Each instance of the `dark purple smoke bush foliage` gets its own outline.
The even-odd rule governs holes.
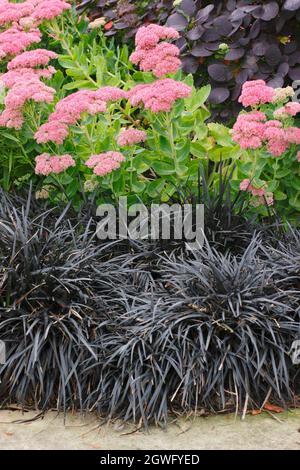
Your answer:
[[[103,17],[108,21],[104,27],[108,36],[121,35],[127,41],[132,39],[140,24],[154,22],[174,27],[182,34],[177,44],[180,48],[184,71],[193,74],[198,85],[209,82],[212,86],[210,101],[212,105],[217,105],[215,115],[224,120],[228,120],[232,115],[232,110],[237,111],[239,107],[237,101],[243,83],[248,80],[263,79],[271,86],[280,87],[288,85],[296,80],[300,80],[300,0],[268,0],[264,1],[242,0],[224,0],[218,1],[196,0],[167,0],[142,2],[131,0],[119,0],[99,1],[85,0],[78,6],[78,11],[88,13],[92,18]]]

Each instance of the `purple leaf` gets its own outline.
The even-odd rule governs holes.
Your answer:
[[[209,50],[213,51],[217,51],[219,48],[220,42],[218,41],[216,42],[212,42],[205,44],[205,47]]]
[[[277,70],[277,74],[280,76],[285,77],[288,73],[290,67],[288,63],[284,62],[280,64]]]
[[[168,26],[172,27],[178,31],[182,31],[186,28],[188,24],[188,20],[182,15],[178,13],[174,13],[168,18],[167,22],[167,26]]]
[[[260,31],[260,21],[258,18],[253,24],[251,28],[250,29],[249,37],[252,39],[254,39],[259,35]]]
[[[232,11],[235,10],[236,6],[236,0],[227,0],[226,5],[226,7],[228,11]]]
[[[223,36],[227,36],[231,33],[232,29],[232,25],[230,21],[228,20],[226,16],[223,15],[216,19],[213,24],[214,24],[214,26],[218,28],[218,32]]]
[[[278,65],[281,61],[282,54],[279,47],[276,45],[272,45],[268,47],[265,54],[266,61],[270,66],[274,66]]]
[[[229,97],[230,93],[228,89],[224,87],[217,87],[212,90],[210,95],[209,98],[209,102],[213,104],[219,104],[224,102]]]
[[[202,35],[204,31],[204,27],[203,29],[201,26],[197,26],[199,27],[196,27],[187,32],[186,36],[189,40],[194,41],[199,39]]]
[[[202,36],[202,40],[205,41],[209,42],[211,41],[215,41],[219,39],[220,39],[220,35],[218,29],[213,29],[213,28],[211,29],[206,30]]]
[[[284,4],[284,8],[287,10],[292,11],[298,10],[296,9],[300,8],[300,0],[286,0]]]
[[[297,50],[298,46],[297,42],[296,41],[292,41],[284,45],[283,46],[283,50],[284,54],[291,54]]]
[[[241,93],[241,85],[237,84],[234,88],[231,95],[231,99],[234,101],[236,101],[240,95]]]
[[[269,2],[261,6],[256,10],[253,12],[253,16],[256,18],[262,19],[264,21],[269,21],[274,18],[278,15],[279,9],[278,2],[274,1],[269,1]]]
[[[195,2],[192,0],[182,0],[178,7],[179,11],[180,10],[188,16],[192,16],[195,12],[196,8]]]
[[[293,66],[297,64],[300,64],[300,51],[297,51],[295,52],[289,56],[289,63],[292,67]]]
[[[260,72],[267,74],[269,74],[273,71],[273,67],[272,67],[266,63],[262,62],[264,63],[260,63],[259,68]]]
[[[267,82],[267,85],[274,88],[280,88],[282,87],[284,83],[284,79],[281,77],[277,76]]]
[[[191,52],[192,56],[197,57],[207,57],[212,55],[213,53],[213,51],[210,51],[206,49],[203,45],[195,45],[191,50]]]
[[[236,77],[236,83],[238,84],[242,84],[246,82],[248,80],[249,74],[248,70],[241,70]]]
[[[261,19],[265,21],[269,21],[277,16],[279,11],[279,6],[277,1],[271,1],[263,5],[263,14],[261,17]]]
[[[257,56],[263,56],[265,54],[267,47],[267,43],[266,43],[262,41],[257,41],[259,42],[255,42],[252,49],[254,54]]]
[[[183,70],[187,73],[192,73],[192,74],[196,73],[197,70],[199,66],[199,63],[197,59],[189,55],[181,58],[182,62],[182,66]]]
[[[289,77],[293,80],[300,80],[300,66],[296,66],[298,67],[291,68],[289,72]]]
[[[241,48],[234,48],[236,49],[231,49],[225,56],[225,60],[230,60],[228,61],[237,60],[244,56],[245,52],[245,50]]]
[[[232,73],[228,66],[221,64],[212,64],[208,66],[208,72],[211,78],[217,82],[226,82],[232,79]]]
[[[209,4],[204,8],[199,10],[196,16],[196,20],[198,23],[202,23],[206,21],[209,16],[209,15],[214,8],[214,6],[213,4]]]
[[[187,48],[187,42],[185,38],[184,37],[180,37],[176,42],[177,43],[175,43],[178,48],[179,48],[180,52],[181,53],[185,52],[185,51]]]
[[[234,10],[230,16],[230,20],[233,22],[239,22],[243,20],[245,16],[245,14],[243,10],[241,9],[236,9],[235,12]]]

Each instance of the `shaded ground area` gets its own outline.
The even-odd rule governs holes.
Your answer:
[[[34,418],[37,414],[33,412],[22,413],[18,411],[0,411],[0,449],[56,449],[123,450],[128,449],[138,450],[173,450],[178,449],[182,450],[223,449],[286,449],[300,450],[300,410],[277,414],[273,416],[266,413],[255,416],[247,416],[244,421],[233,415],[226,415],[185,419],[181,418],[171,423],[167,430],[151,427],[148,433],[140,430],[135,432],[135,427],[118,422],[100,426],[96,416],[92,414],[85,417],[69,413],[66,418],[65,425],[63,416],[53,412],[47,413],[44,418],[22,423],[15,421]]]

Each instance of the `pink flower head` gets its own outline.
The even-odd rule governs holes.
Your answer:
[[[44,142],[53,141],[57,143],[62,143],[64,139],[68,134],[68,126],[76,124],[83,114],[86,113],[92,115],[105,112],[107,107],[106,105],[108,101],[114,101],[126,97],[126,93],[122,90],[116,87],[103,87],[96,91],[90,90],[81,90],[71,94],[60,101],[56,104],[55,111],[49,116],[48,123],[43,124],[36,134],[36,138],[39,143]]]
[[[51,78],[56,71],[52,66],[42,69],[30,69],[32,68],[16,69],[10,70],[1,76],[0,79],[5,85],[8,88],[12,88],[17,82],[21,82],[25,87],[27,82],[33,78]]]
[[[93,115],[102,112],[106,112],[106,103],[102,100],[98,98],[95,91],[89,90],[80,90],[68,96],[57,103],[54,114],[56,120],[62,114],[69,114],[71,122],[74,123],[78,120],[83,113],[87,113]]]
[[[284,107],[286,113],[291,116],[296,116],[296,114],[300,112],[300,103],[296,102],[288,102]]]
[[[124,98],[126,98],[126,92],[117,87],[107,86],[105,87],[99,88],[95,93],[96,98],[105,102],[106,103],[113,101],[118,101]]]
[[[245,191],[250,193],[254,196],[257,197],[263,197],[265,194],[265,190],[263,187],[257,188],[254,187],[251,183],[250,179],[245,179],[241,181],[240,185],[240,189],[241,191]]]
[[[276,120],[279,119],[285,119],[289,117],[288,113],[286,111],[284,106],[283,106],[274,111],[273,115]]]
[[[289,146],[289,142],[286,138],[286,134],[281,122],[276,120],[269,120],[265,125],[265,133],[264,137],[267,142],[267,148],[270,153],[274,156],[280,156],[286,151]]]
[[[257,196],[261,197],[264,196],[265,192],[265,189],[263,188],[255,188],[253,186],[251,191],[253,196]]]
[[[296,116],[296,114],[300,112],[300,103],[296,102],[290,102],[280,108],[273,112],[275,113],[273,114],[276,119],[286,119],[290,116]]]
[[[8,93],[5,99],[5,105],[8,107],[12,107],[19,108],[23,107],[26,101],[31,100],[38,102],[46,102],[48,103],[52,101],[55,90],[52,88],[47,86],[36,77],[32,77],[31,80],[26,81],[26,86],[18,81]]]
[[[24,119],[23,114],[21,110],[17,108],[16,109],[6,108],[0,115],[0,126],[17,129],[18,130],[22,128],[24,121]]]
[[[38,143],[46,143],[50,141],[54,142],[58,144],[62,144],[67,136],[68,134],[68,126],[58,121],[54,121],[52,122],[48,122],[42,125],[39,129],[35,134],[35,138]]]
[[[178,57],[180,52],[177,46],[165,42],[159,43],[160,39],[175,39],[179,37],[178,33],[175,29],[157,25],[151,24],[150,25],[141,27],[136,34],[136,50],[131,54],[130,59],[132,63],[139,64],[140,69],[148,72],[152,71],[155,76],[159,78],[169,73],[176,73],[182,63]]]
[[[118,145],[122,146],[129,146],[134,145],[141,142],[145,142],[147,138],[147,133],[144,131],[139,130],[131,128],[130,129],[122,130],[118,138]]]
[[[245,179],[241,181],[240,186],[240,190],[242,191],[246,191],[250,192],[252,189],[251,183],[250,179]]]
[[[40,21],[46,20],[50,20],[60,15],[65,11],[71,8],[71,5],[65,1],[61,0],[39,0],[34,2],[36,3],[32,16],[36,20]]]
[[[23,51],[32,44],[40,42],[41,38],[41,32],[36,28],[32,28],[28,31],[24,31],[19,25],[14,24],[8,29],[0,33],[0,58],[4,58],[8,55],[16,55]]]
[[[159,78],[169,73],[176,73],[182,63],[178,57],[180,52],[177,46],[164,42],[157,45],[151,49],[147,49],[137,48],[136,51],[131,54],[130,58],[131,62],[135,64],[139,64],[140,69],[147,72],[153,71],[154,75]]]
[[[245,107],[268,103],[272,102],[276,91],[272,88],[266,85],[265,81],[261,80],[254,80],[245,82],[242,88],[242,93],[239,98],[239,102]]]
[[[22,17],[26,16],[31,15],[34,9],[34,6],[32,2],[28,1],[21,3],[12,3],[5,0],[1,0],[0,5],[0,25],[5,25],[5,24],[19,21]]]
[[[18,22],[21,27],[25,30],[31,29],[32,28],[38,26],[38,22],[33,18],[30,16],[25,16],[27,17],[22,17]]]
[[[174,28],[162,26],[155,24],[151,24],[149,25],[140,27],[137,32],[135,38],[135,43],[137,47],[144,49],[148,49],[152,48],[156,46],[160,40],[167,39],[175,39],[179,38],[179,34]]]
[[[12,3],[5,0],[1,0],[0,7],[0,25],[4,25],[8,23],[18,23],[23,27],[25,27],[40,23],[45,20],[50,20],[61,14],[72,6],[68,2],[61,0],[27,0],[21,3]]]
[[[169,78],[164,79],[158,80],[150,84],[137,85],[128,92],[129,99],[132,106],[136,106],[143,104],[145,108],[150,110],[155,113],[162,111],[169,112],[177,99],[188,97],[191,93],[192,89],[188,86],[181,82],[178,82]]]
[[[289,127],[285,129],[285,137],[287,141],[291,144],[300,145],[300,128],[296,127]]]
[[[263,143],[265,126],[264,121],[266,120],[266,116],[264,113],[257,111],[253,111],[249,113],[243,113],[239,114],[236,122],[233,127],[233,132],[232,136],[234,141],[238,142],[241,148],[248,149],[248,148],[255,149],[260,148]]]
[[[35,50],[23,52],[12,60],[7,66],[8,70],[24,68],[32,68],[40,66],[44,66],[48,65],[49,61],[53,59],[57,58],[57,54],[51,51],[43,49],[35,49]]]
[[[11,71],[4,75],[4,79],[3,80],[6,86],[10,86],[10,89],[6,96],[4,103],[5,103],[5,110],[2,114],[1,124],[10,127],[14,127],[18,129],[20,128],[23,122],[23,107],[27,101],[32,100],[36,102],[43,102],[50,103],[53,99],[55,91],[54,89],[45,85],[34,72],[26,72],[26,74],[20,75],[19,71]],[[8,75],[12,73],[12,77]]]
[[[94,174],[98,176],[104,176],[119,168],[122,162],[125,160],[123,155],[121,153],[113,151],[108,152],[96,155],[92,155],[86,162],[86,166],[93,169]]]
[[[268,192],[261,196],[256,197],[252,202],[252,205],[256,207],[263,205],[272,206],[274,203],[274,197],[272,192]]]
[[[47,176],[52,173],[58,174],[63,172],[70,167],[74,167],[76,164],[74,160],[71,155],[67,154],[58,156],[51,156],[47,152],[36,157],[36,162],[35,173],[42,175]]]

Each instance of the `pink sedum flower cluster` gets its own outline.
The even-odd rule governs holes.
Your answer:
[[[52,19],[59,15],[72,6],[68,2],[61,0],[27,0],[21,3],[12,3],[6,0],[0,0],[0,26],[9,26],[7,30],[0,33],[0,58],[4,58],[8,55],[16,55],[23,51],[32,44],[40,42],[41,38],[41,34],[38,27],[44,20]]]
[[[104,87],[95,91],[91,90],[80,90],[68,96],[57,103],[55,110],[50,116],[47,123],[43,124],[35,134],[36,141],[39,143],[45,143],[51,141],[61,145],[67,136],[69,131],[68,129],[70,125],[75,125],[84,113],[91,115],[105,112],[107,108],[107,103],[111,101],[116,101],[126,97],[126,93],[117,87]]]
[[[8,67],[7,65],[8,70],[32,68],[48,65],[51,59],[57,58],[57,54],[51,51],[44,49],[34,49],[36,50],[28,51],[24,52],[13,59],[9,62]]]
[[[266,120],[266,116],[264,113],[257,111],[252,111],[252,112],[240,114],[238,117],[236,122],[233,127],[233,139],[238,142],[241,148],[245,149],[249,148],[252,149],[256,149],[261,147],[263,143],[265,127],[264,122]]]
[[[232,135],[234,140],[239,143],[240,147],[244,149],[257,149],[261,148],[265,145],[268,152],[275,157],[279,157],[294,144],[300,145],[300,129],[292,126],[287,127],[282,121],[291,116],[295,116],[300,110],[300,104],[295,102],[290,102],[273,112],[274,119],[268,120],[266,114],[260,111],[256,110],[246,113],[241,113],[233,127]],[[271,102],[272,98],[271,94],[267,97],[268,92],[263,92],[262,89],[268,88],[262,80],[258,80],[251,82],[246,82],[243,87],[243,91],[240,100],[246,106],[250,105],[255,106],[262,103]],[[264,95],[266,99],[262,98]]]
[[[296,102],[289,102],[282,107],[274,111],[273,115],[275,119],[283,119],[283,120],[288,118],[291,116],[293,117],[297,115],[300,111],[300,103]]]
[[[178,82],[169,78],[164,79],[158,80],[150,84],[146,84],[138,85],[131,89],[128,93],[129,100],[132,106],[144,105],[145,108],[150,110],[155,113],[163,111],[168,113],[177,99],[188,97],[191,94],[192,88],[181,82]]]
[[[119,136],[117,141],[119,146],[123,147],[124,146],[131,146],[141,142],[145,142],[147,138],[147,133],[144,131],[139,130],[131,128],[129,129],[122,130]]]
[[[239,98],[239,102],[245,107],[252,106],[256,106],[260,104],[271,103],[273,100],[275,95],[275,91],[272,87],[267,86],[264,80],[254,80],[245,82],[242,88],[242,93]]]
[[[52,19],[61,14],[72,6],[67,1],[61,0],[26,0],[20,3],[12,3],[6,0],[0,0],[0,25],[5,25],[9,23],[16,23],[23,19],[29,19],[37,25],[42,21]]]
[[[175,29],[153,24],[141,27],[138,31],[135,38],[136,50],[131,54],[130,59],[133,64],[139,65],[140,69],[147,72],[152,71],[155,76],[159,78],[170,73],[172,74],[177,72],[181,64],[179,57],[180,52],[177,46],[164,42],[158,43],[162,39],[176,39],[180,36]]]
[[[263,187],[259,188],[255,188],[251,183],[250,179],[245,179],[241,181],[240,186],[240,190],[243,191],[248,192],[252,194],[252,196],[256,197],[258,199],[254,202],[256,203],[255,205],[267,204],[268,206],[273,205],[274,201],[273,196],[273,194],[269,192],[267,193]]]
[[[282,123],[277,120],[271,120],[265,123],[264,139],[266,139],[267,149],[272,155],[277,157],[283,154],[287,150],[290,145],[289,141],[286,137],[285,129],[283,129]]]
[[[59,0],[28,0],[33,2],[35,6],[34,10],[31,17],[38,21],[39,23],[45,20],[50,20],[60,15],[65,11],[71,8],[71,5],[67,1]]]
[[[36,157],[36,161],[35,174],[47,176],[51,174],[58,174],[63,172],[69,168],[76,165],[75,161],[72,156],[68,154],[57,156],[51,156],[47,152]]]
[[[114,151],[109,151],[105,153],[92,155],[86,162],[86,166],[93,169],[93,173],[98,176],[104,176],[119,168],[121,164],[125,159],[121,153]]]
[[[33,27],[28,30],[24,31],[22,27],[17,24],[13,24],[9,29],[0,33],[0,59],[2,59],[9,55],[16,55],[23,51],[28,47],[33,44],[41,41],[41,33],[38,28]]]
[[[260,148],[264,145],[266,145],[267,151],[273,156],[278,157],[288,150],[292,144],[300,145],[300,129],[295,127],[283,127],[282,121],[276,120],[272,120],[266,121],[266,115],[258,111],[255,111],[239,115],[236,122],[233,127],[233,138],[243,149],[256,149]]]
[[[135,46],[145,49],[150,49],[158,44],[160,40],[164,40],[168,39],[170,40],[179,38],[179,34],[174,28],[162,26],[155,24],[151,24],[149,25],[140,27],[137,32],[135,38]]]
[[[24,123],[23,108],[27,101],[32,100],[36,102],[44,102],[49,103],[53,101],[55,90],[41,81],[41,78],[50,78],[55,71],[54,67],[48,67],[44,69],[40,69],[30,68],[30,65],[38,66],[39,65],[47,65],[51,58],[55,58],[56,54],[45,50],[39,49],[36,55],[35,51],[25,52],[11,61],[8,65],[8,72],[1,76],[1,80],[9,90],[4,101],[5,109],[0,116],[0,125],[20,129]]]

